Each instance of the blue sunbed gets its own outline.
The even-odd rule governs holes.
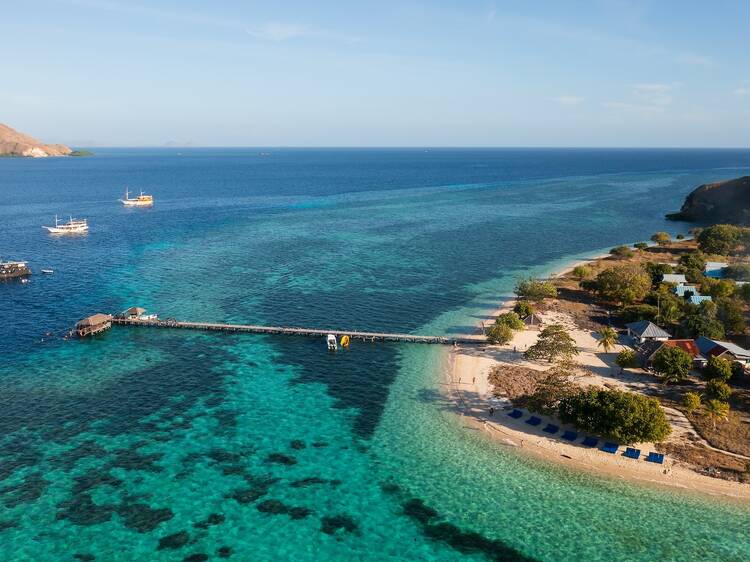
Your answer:
[[[601,450],[608,453],[614,454],[618,451],[619,445],[615,443],[610,442],[606,442],[603,446]]]
[[[623,454],[625,457],[637,460],[640,457],[641,451],[638,449],[627,447],[625,452]]]
[[[562,439],[564,439],[568,441],[574,441],[578,438],[578,434],[573,431],[567,430],[562,434]]]
[[[526,423],[533,426],[537,426],[541,424],[541,420],[538,416],[533,416],[526,420]]]
[[[523,412],[519,409],[515,409],[508,414],[508,415],[514,419],[518,419],[522,417],[523,416]]]
[[[658,464],[663,464],[664,458],[664,454],[653,452],[649,452],[648,456],[644,459],[648,462],[652,462]]]
[[[594,437],[589,436],[584,439],[582,443],[583,446],[590,447],[592,448],[597,446],[598,442],[598,439]]]
[[[542,430],[545,432],[551,434],[557,433],[559,429],[560,428],[556,425],[552,424],[547,424],[547,426]]]

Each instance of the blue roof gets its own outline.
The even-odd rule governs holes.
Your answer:
[[[701,303],[705,301],[710,301],[712,300],[711,296],[705,295],[692,295],[689,300],[690,303],[695,305],[699,305]]]

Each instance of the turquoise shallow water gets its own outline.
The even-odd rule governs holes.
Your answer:
[[[468,429],[445,406],[437,381],[446,350],[427,346],[355,344],[350,351],[329,354],[318,340],[231,336],[118,328],[90,341],[65,341],[57,337],[78,318],[97,310],[116,311],[135,304],[178,318],[440,333],[469,331],[522,272],[544,272],[575,255],[646,237],[655,230],[683,228],[661,220],[694,184],[750,171],[750,152],[642,151],[279,151],[260,159],[254,151],[192,151],[177,157],[176,151],[108,151],[92,159],[0,162],[0,185],[8,195],[0,219],[11,228],[0,231],[0,251],[56,270],[55,275],[0,286],[9,317],[0,344],[0,547],[9,560],[182,560],[186,557],[247,560],[519,560],[746,560],[750,555],[745,508],[573,473],[519,457]],[[56,212],[87,215],[93,228],[86,238],[52,240],[38,228]],[[131,213],[113,203],[126,181],[158,195],[155,209]]]

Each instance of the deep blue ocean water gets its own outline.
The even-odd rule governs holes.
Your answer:
[[[685,232],[689,226],[663,220],[695,185],[750,173],[750,150],[101,149],[93,158],[0,160],[0,257],[28,260],[36,273],[28,284],[0,283],[3,318],[0,341],[0,549],[11,560],[73,560],[76,554],[103,560],[178,560],[197,554],[241,560],[665,559],[744,560],[750,556],[744,508],[565,471],[519,457],[464,428],[442,401],[438,382],[446,351],[432,346],[356,343],[348,352],[326,353],[323,341],[299,338],[210,334],[119,327],[85,342],[60,337],[82,316],[140,305],[163,317],[421,333],[469,333],[522,273],[544,273],[568,259],[648,237],[655,231]],[[41,229],[57,214],[88,218],[92,230],[84,237],[54,238]],[[125,209],[116,202],[126,186],[156,195],[153,209]],[[49,266],[53,276],[37,274]]]

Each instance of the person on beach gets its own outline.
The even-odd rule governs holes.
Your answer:
[[[493,417],[495,411],[494,407],[491,406],[489,409],[489,413],[490,417]]]

